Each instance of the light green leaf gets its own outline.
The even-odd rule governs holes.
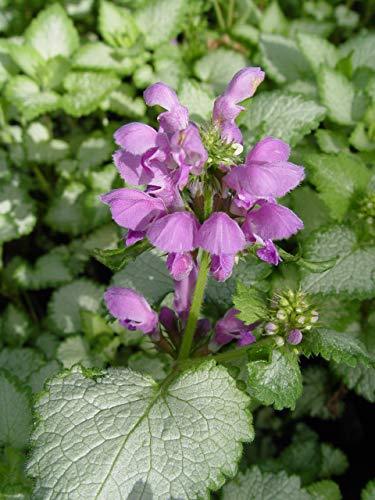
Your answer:
[[[221,48],[207,54],[197,61],[194,66],[194,72],[197,77],[204,82],[212,85],[213,89],[216,93],[221,93],[232,79],[233,75],[247,64],[245,57],[237,52]]]
[[[182,104],[188,107],[191,119],[200,122],[209,120],[213,107],[213,97],[211,92],[201,84],[193,80],[185,80],[182,85],[179,95],[180,100]]]
[[[175,0],[172,2],[169,0],[149,0],[143,7],[138,10],[135,15],[136,23],[143,34],[145,38],[145,43],[148,48],[157,48],[163,43],[168,42],[178,35],[182,27],[184,16],[187,11],[188,5],[184,0]]]
[[[93,256],[100,262],[114,271],[119,271],[136,259],[147,250],[151,249],[151,246],[148,240],[144,239],[128,247],[124,247],[123,240],[121,240],[119,248],[109,249],[105,249],[95,248],[92,252]]]
[[[94,131],[94,133],[86,137],[79,146],[77,153],[77,158],[80,171],[84,173],[102,165],[107,161],[109,161],[114,148],[112,140],[100,133]]]
[[[371,367],[367,367],[359,364],[355,367],[350,367],[343,364],[334,364],[333,369],[336,375],[340,377],[348,388],[355,391],[355,393],[363,397],[374,404],[375,401],[375,368]]]
[[[131,96],[120,88],[115,90],[110,94],[109,99],[109,109],[113,112],[121,116],[124,116],[132,118],[140,118],[144,116],[146,112],[146,106],[142,98],[138,97],[133,97]]]
[[[238,474],[236,478],[224,486],[222,492],[221,500],[310,500],[310,495],[302,489],[300,479],[296,476],[289,476],[284,472],[280,472],[276,474],[263,472],[259,468],[255,466],[243,473]]]
[[[304,136],[316,128],[323,119],[325,115],[325,109],[313,101],[299,95],[291,95],[278,90],[268,92],[263,92],[257,95],[252,99],[251,104],[240,116],[240,121],[248,130],[248,143],[253,144],[262,138],[266,135],[270,135],[281,139],[293,145],[297,144]]]
[[[10,53],[12,57],[15,62],[21,69],[25,73],[32,78],[38,81],[39,74],[44,70],[45,62],[41,56],[33,47],[26,45],[13,45],[10,49]]]
[[[348,460],[346,456],[340,449],[336,448],[329,444],[324,443],[321,445],[322,461],[321,469],[320,473],[320,477],[324,478],[328,478],[334,475],[340,475],[344,474],[347,469],[349,465]]]
[[[270,361],[257,360],[249,362],[247,366],[249,375],[247,387],[250,395],[265,405],[274,405],[275,409],[280,410],[284,408],[289,408],[294,409],[297,399],[302,395],[302,379],[297,356],[292,352],[286,349],[281,350],[273,350]]]
[[[307,486],[306,491],[309,493],[311,500],[341,500],[342,498],[340,490],[338,486],[335,482],[328,480],[324,480],[317,482]]]
[[[266,319],[268,315],[268,310],[266,300],[263,294],[253,287],[250,288],[239,282],[237,286],[237,291],[233,298],[234,307],[241,312],[236,316],[245,323],[250,324],[260,319]]]
[[[37,403],[40,422],[33,436],[34,449],[28,468],[30,474],[37,479],[34,495],[108,498],[133,496],[139,498],[209,498],[208,488],[217,489],[225,482],[225,476],[234,477],[242,450],[240,442],[252,440],[253,432],[247,411],[248,397],[237,389],[234,381],[224,368],[209,362],[174,377],[169,377],[160,385],[149,378],[127,369],[113,369],[91,379],[77,368],[49,382],[49,390]]]
[[[14,176],[10,183],[3,185],[0,191],[0,243],[6,242],[28,234],[33,230],[36,222],[35,207],[34,202],[23,188],[17,176]]]
[[[164,354],[160,353],[156,355],[140,351],[129,357],[128,363],[128,367],[133,370],[142,373],[142,374],[151,376],[154,380],[159,381],[164,379],[167,375],[170,370],[171,366],[172,359],[168,356]]]
[[[319,94],[320,94],[322,104],[328,109],[328,117],[334,122],[343,125],[353,125],[353,110],[355,95],[355,89],[353,84],[343,75],[337,71],[325,67],[319,72],[318,79]]]
[[[325,295],[338,294],[353,298],[369,298],[373,296],[375,289],[375,247],[359,247],[354,232],[348,228],[334,225],[313,233],[305,242],[303,254],[305,259],[313,261],[326,261],[336,258],[335,264],[324,272],[318,274],[305,271],[302,280],[302,288],[307,292]]]
[[[311,73],[310,65],[304,56],[298,48],[295,42],[288,38],[277,35],[267,34],[263,34],[260,38],[260,49],[263,65],[266,70],[266,74],[280,84],[297,80],[303,80],[308,78]]]
[[[0,399],[1,403],[0,422],[0,445],[18,448],[23,448],[27,445],[32,422],[31,407],[31,402],[30,391],[22,387],[17,379],[5,371],[0,370]]]
[[[140,293],[145,296],[150,303],[159,303],[166,295],[174,290],[173,282],[170,276],[164,260],[158,256],[150,252],[145,252],[138,256],[135,261],[130,263],[121,271],[113,275],[113,285],[134,288]],[[147,268],[147,273],[144,272]]]
[[[57,358],[65,368],[70,368],[77,363],[87,368],[97,367],[100,368],[103,366],[103,361],[97,356],[91,354],[88,342],[80,335],[69,337],[62,342],[59,347],[56,354]]]
[[[46,126],[39,122],[32,122],[25,131],[24,142],[28,161],[45,164],[53,164],[67,157],[70,151],[69,144],[61,139],[52,139],[50,133]]]
[[[79,39],[78,34],[73,24],[62,7],[58,4],[54,4],[41,11],[35,19],[30,24],[25,34],[25,38],[28,44],[32,46],[43,58],[47,60],[60,55],[69,58],[79,45]]]
[[[273,33],[286,34],[288,30],[288,21],[280,7],[280,6],[277,0],[273,0],[273,1],[269,3],[264,11],[260,20],[260,28],[262,32],[267,33]]]
[[[304,225],[304,230],[298,233],[298,239],[306,239],[312,231],[329,222],[330,220],[330,216],[327,208],[314,190],[307,186],[302,186],[290,193],[291,203],[292,201],[291,207],[303,221]]]
[[[369,32],[367,33],[362,33],[348,39],[349,40],[340,46],[340,51],[343,57],[346,57],[351,54],[351,62],[354,70],[365,67],[375,70],[375,37],[374,33]]]
[[[297,36],[298,45],[302,53],[306,58],[315,74],[318,75],[321,67],[327,67],[334,68],[338,59],[338,54],[335,46],[323,38],[310,34],[299,32]]]
[[[36,369],[30,376],[28,380],[28,384],[31,388],[33,393],[36,393],[42,390],[47,379],[54,375],[60,370],[61,366],[57,360],[52,360],[42,365],[39,369]]]
[[[324,153],[333,154],[337,154],[341,152],[345,151],[349,152],[348,138],[343,134],[339,132],[323,129],[319,129],[315,134],[319,147]]]
[[[56,110],[60,107],[60,96],[53,91],[41,90],[35,82],[29,78],[24,76],[17,76],[8,81],[5,91],[6,99],[16,107],[24,116],[26,120],[31,120],[44,113]]]
[[[21,309],[11,304],[9,304],[4,311],[0,323],[0,337],[10,346],[15,346],[22,345],[30,336],[32,332],[32,324],[30,319],[26,313]]]
[[[130,11],[111,2],[105,0],[101,0],[99,10],[99,32],[107,43],[115,47],[128,47],[132,46],[138,37],[139,31],[134,19]]]
[[[49,311],[49,319],[56,330],[64,334],[78,333],[81,329],[80,310],[96,312],[100,305],[104,290],[102,286],[86,279],[79,279],[54,291],[48,306]]]
[[[0,369],[5,369],[18,378],[20,381],[25,382],[35,370],[37,370],[44,365],[44,360],[42,355],[37,351],[28,347],[18,348],[13,349],[7,348],[2,349],[0,353]]]
[[[362,490],[361,495],[361,500],[374,500],[375,496],[375,479],[374,479],[370,481],[369,481],[364,489]]]
[[[75,117],[85,116],[96,110],[100,105],[104,98],[108,96],[114,89],[120,85],[120,81],[116,76],[109,74],[89,72],[72,72],[64,79],[64,87],[67,92],[62,99],[62,106],[65,112]]]
[[[100,42],[92,42],[81,46],[74,56],[73,63],[74,69],[114,72],[120,75],[129,75],[133,73],[137,63],[136,58],[128,55],[117,49],[112,48],[105,44]]]
[[[354,155],[347,153],[340,153],[337,155],[315,154],[308,154],[304,163],[308,167],[310,175],[309,179],[317,188],[322,199],[329,209],[332,217],[339,221],[343,219],[352,202],[353,195],[366,189],[368,185],[370,177],[370,172],[360,158]]]
[[[332,330],[318,329],[304,335],[304,339],[301,345],[303,352],[306,356],[315,355],[319,355],[328,360],[332,360],[338,363],[344,363],[353,367],[360,363],[369,366],[373,365],[375,360],[367,351],[362,342],[355,337],[352,333],[346,332],[337,332]]]

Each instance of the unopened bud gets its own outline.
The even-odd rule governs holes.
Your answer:
[[[313,310],[315,311],[312,311],[311,316],[311,321],[312,323],[316,323],[319,319],[319,315],[317,311]]]
[[[303,337],[302,332],[298,329],[294,329],[290,331],[288,336],[287,339],[288,343],[289,343],[293,345],[297,345],[301,342]]]
[[[233,143],[232,146],[234,150],[234,156],[239,156],[243,151],[243,145],[239,143]]]
[[[278,347],[282,347],[285,343],[284,339],[280,336],[276,336],[275,338],[274,336],[275,343]]]
[[[305,316],[300,316],[297,320],[298,323],[302,325],[304,324],[306,320]]]
[[[277,325],[274,323],[270,322],[265,325],[265,329],[266,331],[269,335],[274,334],[277,330]]]
[[[278,310],[277,314],[276,315],[277,318],[281,320],[285,320],[286,319],[286,315],[284,311],[282,310]]]

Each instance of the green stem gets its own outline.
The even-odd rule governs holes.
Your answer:
[[[219,26],[222,30],[225,30],[225,23],[223,15],[221,9],[217,0],[213,0],[213,3],[215,11]]]
[[[178,359],[181,360],[187,359],[190,353],[191,348],[196,328],[197,322],[199,318],[201,308],[203,301],[209,268],[210,257],[208,253],[202,250],[199,267],[199,271],[193,297],[192,305],[191,306],[188,319],[183,337]]]
[[[229,0],[228,12],[227,19],[227,24],[229,28],[232,26],[233,22],[234,12],[235,0]]]
[[[48,182],[47,181],[45,177],[37,165],[33,165],[32,168],[36,177],[38,180],[41,190],[50,198],[51,198],[53,194]]]
[[[258,350],[260,345],[271,344],[273,341],[273,339],[268,337],[269,338],[262,339],[253,344],[243,347],[235,349],[225,352],[213,355],[208,357],[208,359],[212,359],[217,362],[224,363],[230,361],[235,360],[245,355],[251,350],[256,347]]]

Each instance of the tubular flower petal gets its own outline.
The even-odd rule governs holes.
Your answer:
[[[251,150],[248,154],[246,160],[246,165],[254,162],[271,163],[287,161],[290,155],[290,146],[286,143],[279,139],[268,136],[263,139],[256,144]]]
[[[147,232],[147,236],[150,242],[158,248],[168,252],[178,253],[189,252],[196,248],[196,237],[199,226],[198,222],[194,215],[188,212],[174,212],[176,213],[166,215],[150,226]]]
[[[183,318],[181,319],[186,319],[188,315],[191,305],[194,291],[197,279],[197,268],[195,264],[193,268],[188,277],[180,281],[175,281],[174,298],[174,308],[178,314]]]
[[[158,120],[162,128],[168,133],[172,133],[186,128],[188,124],[189,116],[187,108],[181,105],[177,96],[173,89],[172,89],[167,85],[161,82],[158,82],[147,88],[144,93],[144,99],[147,105],[150,106],[159,105],[168,111],[162,113],[158,116]]]
[[[260,207],[251,211],[247,214],[245,222],[242,227],[242,229],[247,238],[250,239],[254,235],[258,236],[264,240],[276,240],[288,238],[303,228],[303,223],[296,214],[286,207],[277,204],[260,201]]]
[[[259,258],[264,261],[270,264],[277,265],[281,262],[281,257],[280,257],[276,247],[272,241],[271,240],[267,240],[262,248],[258,249],[256,253]]]
[[[105,302],[109,311],[115,318],[119,319],[121,324],[125,327],[131,330],[139,330],[149,334],[156,333],[158,318],[157,314],[151,308],[145,298],[133,290],[128,288],[112,287],[105,292],[104,297]]]
[[[150,149],[156,146],[157,138],[157,132],[151,127],[145,124],[133,122],[120,127],[114,134],[115,142],[125,150],[134,155],[141,155]]]
[[[204,222],[198,232],[197,242],[199,246],[214,255],[219,255],[226,254],[233,255],[244,249],[246,242],[244,235],[238,224],[225,213],[223,212],[215,212]]]
[[[167,260],[167,267],[171,274],[174,280],[180,281],[186,278],[190,273],[192,269],[194,264],[193,259],[190,253],[169,253]]]
[[[223,318],[216,323],[214,336],[212,340],[212,347],[217,348],[220,346],[227,344],[233,340],[237,340],[237,345],[247,345],[256,341],[255,337],[252,333],[256,325],[255,324],[247,325],[236,316],[240,312],[236,309],[232,308],[227,311]]]
[[[235,255],[229,254],[224,254],[220,255],[212,255],[210,269],[212,275],[217,281],[222,282],[229,278],[232,274],[233,268],[235,261]]]
[[[136,190],[124,188],[119,188],[101,196],[101,201],[110,206],[112,217],[117,224],[123,227],[136,231],[142,231],[146,230],[150,223],[165,214],[165,206],[162,200],[153,197],[143,192]]]

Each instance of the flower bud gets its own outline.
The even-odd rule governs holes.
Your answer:
[[[278,310],[278,311],[276,315],[277,319],[281,320],[285,320],[287,316],[286,315],[284,311],[282,310]]]
[[[274,323],[270,322],[265,325],[265,329],[267,333],[267,334],[271,335],[276,333],[275,332],[277,331],[277,325]]]
[[[301,331],[297,329],[294,329],[290,331],[288,336],[287,339],[288,343],[294,345],[298,345],[302,340],[303,336]]]
[[[274,338],[276,346],[281,347],[285,344],[285,343],[284,339],[280,336],[278,336],[274,337]]]

